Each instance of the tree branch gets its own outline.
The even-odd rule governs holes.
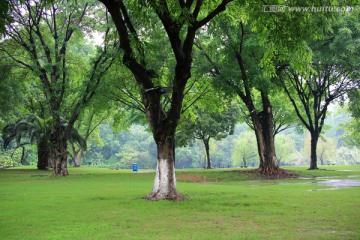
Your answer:
[[[223,11],[225,11],[226,7],[227,4],[233,1],[234,0],[223,0],[210,14],[203,19],[199,21],[195,21],[194,25],[196,29],[197,29],[203,26],[209,22],[217,15]],[[197,4],[198,3],[203,1],[202,0],[198,0]]]

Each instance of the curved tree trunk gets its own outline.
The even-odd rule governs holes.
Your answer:
[[[180,194],[176,190],[176,182],[174,162],[174,136],[164,136],[164,141],[156,141],[157,147],[157,162],[156,171],[153,188],[151,193],[144,198],[151,200],[176,200],[181,198]]]
[[[318,169],[317,164],[317,145],[319,137],[317,133],[316,135],[316,132],[311,132],[311,151],[310,162],[310,166],[309,170],[314,170]]]
[[[209,149],[209,138],[205,139],[203,139],[203,142],[205,147],[207,162],[207,169],[211,169],[211,163]]]
[[[74,167],[80,167],[83,155],[83,149],[75,150],[77,149],[73,148],[73,153]]]
[[[48,144],[48,140],[45,138],[41,138],[43,139],[40,139],[37,145],[38,160],[37,167],[40,170],[47,170],[48,168],[48,163],[50,151]]]

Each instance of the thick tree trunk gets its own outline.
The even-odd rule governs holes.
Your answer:
[[[174,162],[174,136],[168,136],[163,138],[166,141],[157,141],[157,154],[158,152],[156,171],[153,188],[151,193],[144,198],[151,200],[176,200],[181,199],[180,194],[176,190],[176,182]]]
[[[41,139],[40,139],[37,145],[38,160],[37,167],[40,170],[47,170],[48,168],[48,163],[50,151],[48,144],[48,140],[45,138]]]
[[[311,151],[310,162],[310,166],[309,170],[314,170],[318,169],[317,164],[317,145],[319,137],[319,135],[315,132],[311,132]]]
[[[253,124],[257,141],[258,151],[260,162],[259,170],[262,174],[271,176],[275,176],[280,175],[284,172],[279,166],[276,155],[273,132],[273,119],[272,108],[268,96],[263,92],[262,95],[263,111],[258,113],[253,112],[252,117]]]
[[[66,176],[68,175],[67,164],[67,141],[65,131],[65,127],[60,124],[58,124],[55,129],[54,133],[52,135],[53,155],[53,173],[55,176],[59,175]]]
[[[209,149],[209,139],[203,139],[203,142],[205,147],[207,162],[207,169],[211,169],[211,163]]]

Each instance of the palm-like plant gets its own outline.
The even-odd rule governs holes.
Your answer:
[[[2,131],[3,144],[5,149],[13,141],[15,141],[17,147],[23,146],[29,144],[37,144],[38,161],[37,166],[39,170],[46,170],[49,165],[49,160],[51,160],[54,152],[50,141],[51,135],[51,119],[44,119],[32,114],[30,114],[20,119],[14,124],[9,124],[4,127]],[[71,142],[77,143],[81,148],[86,149],[86,141],[79,133],[76,129],[72,129],[69,139],[70,143]]]

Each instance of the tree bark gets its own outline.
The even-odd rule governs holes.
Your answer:
[[[310,166],[309,170],[314,170],[318,169],[317,164],[317,145],[319,137],[319,136],[320,135],[315,132],[311,132],[311,149],[310,162]]]
[[[80,148],[79,150],[76,150],[74,146],[72,146],[73,156],[74,163],[74,167],[80,167],[81,165],[82,158],[83,156],[83,151],[84,153],[83,149]]]
[[[207,169],[211,169],[211,163],[209,149],[209,138],[205,139],[207,138],[204,138],[203,141],[205,147],[207,162]]]
[[[174,154],[174,136],[164,136],[164,141],[156,141],[157,147],[157,162],[156,171],[153,188],[151,193],[145,197],[148,200],[176,200],[181,199],[181,195],[176,191],[176,184]]]
[[[37,145],[38,159],[37,168],[40,170],[47,170],[48,168],[48,163],[50,150],[48,144],[48,142],[46,138],[41,138],[43,139],[40,139]]]
[[[55,176],[59,175],[63,176],[67,176],[68,175],[67,164],[67,140],[65,131],[65,127],[60,124],[62,123],[59,123],[55,126],[55,130],[52,135],[52,145],[54,157],[53,160],[53,173]]]

